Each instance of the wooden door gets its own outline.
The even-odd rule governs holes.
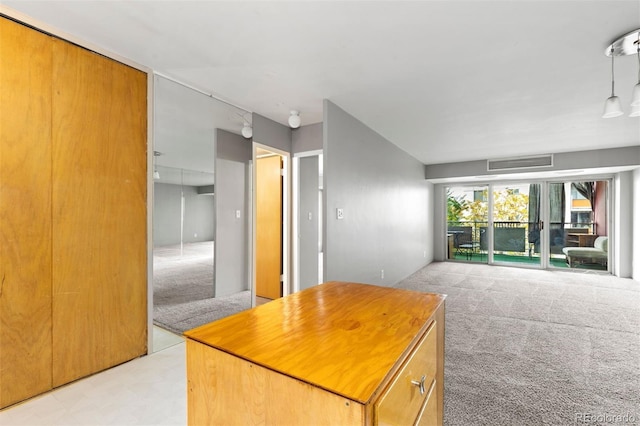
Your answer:
[[[51,37],[0,17],[0,408],[48,390],[52,387],[51,362],[51,160],[50,135],[51,93]]]
[[[281,175],[282,165],[282,160],[280,156],[276,155],[257,159],[256,164],[257,181],[256,188],[257,203],[256,208],[256,296],[274,299],[281,297],[281,283],[280,279],[282,259],[282,179]]]
[[[147,85],[146,74],[102,56],[57,39],[53,48],[53,85],[54,89],[52,122],[53,150],[53,190],[52,194],[53,230],[53,385],[57,386],[132,359],[146,353],[147,300],[146,222],[146,91]]]

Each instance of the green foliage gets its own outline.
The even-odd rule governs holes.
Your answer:
[[[461,196],[454,197],[451,193],[450,189],[447,187],[447,222],[457,222],[461,220],[463,212],[468,208],[469,202]]]
[[[528,195],[519,193],[517,190],[509,189],[494,192],[493,220],[497,222],[528,222],[528,211],[529,199]],[[447,188],[447,218],[448,222],[488,222],[488,201],[482,201],[487,199],[487,194],[488,190],[484,190],[482,200],[469,201],[460,196],[456,197],[452,196],[451,192]]]

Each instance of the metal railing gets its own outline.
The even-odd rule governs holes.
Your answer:
[[[494,221],[493,225],[494,231],[494,251],[499,251],[513,253],[539,253],[540,233],[539,223],[535,223],[515,221]],[[487,235],[488,221],[449,221],[447,225],[447,232],[454,235],[454,247],[458,248],[459,242],[463,240],[470,240],[478,244],[480,250],[487,251]],[[562,247],[566,245],[568,233],[592,233],[596,225],[592,222],[581,222],[555,223],[551,222],[549,226],[550,247]]]

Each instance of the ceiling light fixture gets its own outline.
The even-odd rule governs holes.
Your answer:
[[[301,123],[300,115],[299,111],[293,110],[290,113],[290,118],[289,116],[288,123],[289,125],[292,129],[296,129],[300,127]]]
[[[158,170],[157,169],[157,165],[155,165],[155,158],[160,156],[163,155],[161,152],[157,151],[153,151],[154,159],[154,167],[153,178],[154,180],[158,180],[160,179],[160,175]]]
[[[611,96],[606,100],[604,109],[603,118],[611,118],[623,115],[622,108],[619,97],[614,94],[614,56],[636,55],[639,63],[638,76],[638,84],[635,85],[632,96],[630,117],[640,117],[640,28],[622,36],[616,39],[605,51],[605,56],[611,56]]]
[[[632,110],[629,116],[632,117],[636,117],[640,116],[640,29],[638,32],[638,37],[636,41],[636,54],[638,61],[638,83],[634,87],[632,94],[632,99],[631,104]]]
[[[603,118],[612,118],[617,117],[623,115],[621,104],[618,96],[615,96],[614,89],[614,49],[612,45],[611,50],[611,96],[606,100],[604,109]]]
[[[245,122],[241,132],[243,137],[247,139],[249,139],[251,138],[253,133],[251,124],[247,122]]]

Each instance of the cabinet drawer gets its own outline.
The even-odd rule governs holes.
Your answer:
[[[437,365],[437,338],[436,321],[433,321],[426,333],[413,352],[409,355],[408,360],[392,381],[389,387],[381,396],[373,408],[378,425],[405,424],[413,424],[416,420],[423,405],[430,392],[435,388],[434,383]]]
[[[438,383],[434,380],[430,389],[427,395],[427,399],[426,399],[415,423],[415,426],[430,426],[439,425],[438,420],[438,390],[436,384]]]

